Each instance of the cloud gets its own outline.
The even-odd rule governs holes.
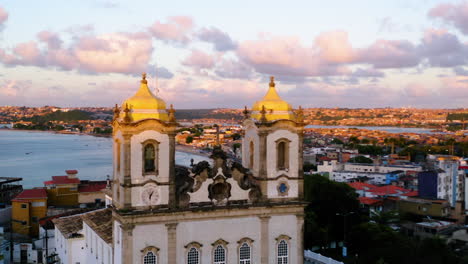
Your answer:
[[[49,49],[59,49],[62,45],[63,41],[60,39],[59,35],[53,32],[47,31],[42,31],[37,34],[37,38],[41,41],[47,43]]]
[[[156,69],[156,66],[152,64],[150,64],[147,68],[146,73],[147,73],[151,76],[156,76],[156,74],[158,78],[169,79],[173,78],[174,74],[168,69],[164,67],[157,67]]]
[[[258,40],[253,40],[241,42],[237,51],[237,54],[241,60],[247,64],[252,66],[257,72],[261,73],[279,75],[306,76],[320,76],[345,74],[350,71],[344,66],[335,62],[346,59],[339,56],[335,56],[328,50],[319,48],[315,50],[311,47],[306,47],[302,45],[297,37],[276,37],[264,35]],[[319,41],[322,45],[325,41]]]
[[[315,40],[315,47],[318,51],[318,56],[320,56],[323,61],[327,63],[347,63],[353,61],[357,54],[353,49],[349,41],[347,32],[343,31],[333,31],[329,32],[321,33]]]
[[[252,77],[254,73],[253,69],[249,66],[244,63],[237,60],[229,59],[225,59],[218,63],[216,67],[215,72],[219,77],[226,78],[248,79]]]
[[[1,7],[0,8],[0,32],[4,29],[4,25],[7,20],[8,20],[8,16],[9,16],[7,12]]]
[[[403,90],[403,96],[416,97],[426,97],[434,93],[424,85],[419,83],[409,83]]]
[[[182,62],[183,65],[191,67],[198,70],[205,69],[210,69],[214,67],[215,63],[214,57],[200,50],[194,49],[188,57],[184,60]]]
[[[468,1],[461,1],[456,4],[448,3],[440,4],[428,11],[428,17],[438,18],[447,24],[451,25],[460,30],[463,34],[468,35]]]
[[[465,64],[468,59],[468,48],[466,44],[461,43],[457,36],[450,33],[444,30],[429,29],[425,31],[424,36],[418,49],[422,56],[428,59],[430,65],[437,67],[451,67]]]
[[[454,73],[457,75],[464,76],[468,76],[468,70],[467,70],[464,68],[460,66],[456,66],[458,67],[453,68]]]
[[[363,78],[370,78],[368,77],[380,78],[385,77],[385,73],[372,68],[358,68],[350,74],[352,77]]]
[[[190,34],[194,26],[192,18],[185,16],[174,16],[168,18],[166,23],[161,23],[160,21],[156,21],[153,25],[149,27],[149,32],[155,37],[163,41],[171,43],[186,44],[191,40]]]
[[[212,43],[214,46],[215,50],[220,51],[225,51],[232,50],[236,49],[237,45],[237,43],[233,41],[229,35],[227,33],[223,32],[217,28],[213,27],[209,28],[203,28],[197,32],[196,36],[201,40],[207,42]]]
[[[401,68],[417,66],[420,62],[420,57],[416,46],[410,42],[405,40],[385,40],[381,39],[376,41],[368,47],[360,50],[357,61],[356,62],[371,64],[376,68]]]
[[[147,33],[115,33],[96,36],[80,36],[73,38],[73,42],[67,47],[62,47],[62,43],[59,37],[53,33],[44,31],[38,34],[39,42],[43,42],[47,44],[46,48],[40,49],[37,42],[32,41],[16,45],[10,52],[0,49],[0,62],[8,66],[12,66],[21,65],[54,68],[62,70],[76,70],[80,72],[92,74],[107,73],[113,73],[134,74],[143,72],[148,64],[153,50],[151,38]]]
[[[31,88],[32,82],[29,80],[4,80],[3,83],[0,83],[0,105],[27,105],[28,97],[24,94]]]

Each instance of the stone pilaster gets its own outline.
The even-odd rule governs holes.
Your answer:
[[[267,178],[267,137],[268,133],[265,131],[260,131],[258,132],[259,138],[259,173],[258,177],[263,180],[260,181],[260,188],[262,193],[262,197],[263,199],[267,199],[267,183],[268,185]]]
[[[297,263],[299,264],[303,264],[304,256],[303,244],[304,244],[303,238],[304,236],[304,215],[302,214],[298,214],[300,215],[296,215],[297,219]]]
[[[303,162],[304,164],[303,157],[303,142],[304,138],[303,131],[302,129],[298,134],[298,179],[298,198],[302,200],[304,197],[304,179]]]
[[[178,204],[176,190],[175,160],[175,138],[176,134],[177,133],[173,132],[168,134],[169,138],[169,198],[168,202],[170,208],[175,208]]]
[[[123,224],[121,225],[122,233],[121,241],[122,245],[122,254],[121,258],[123,264],[128,264],[133,263],[133,231],[135,226],[132,224]]]
[[[131,185],[131,135],[124,135],[123,149],[124,151],[124,163],[123,161],[124,169],[124,177],[122,187],[123,185],[123,203],[122,201],[123,206],[127,208],[132,206],[131,195],[131,190],[129,186]]]
[[[260,240],[260,246],[261,258],[260,263],[263,264],[269,264],[269,257],[270,253],[269,246],[270,242],[269,235],[269,223],[271,216],[266,215],[258,217],[260,218],[261,229]]]
[[[177,242],[176,237],[177,239],[177,234],[176,230],[178,223],[170,223],[166,224],[168,242],[167,240],[168,251],[168,255],[167,253],[168,258],[167,263],[170,264],[176,264],[177,262]]]

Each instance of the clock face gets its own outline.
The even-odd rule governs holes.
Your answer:
[[[157,186],[151,185],[149,186],[145,186],[143,189],[141,196],[143,203],[147,205],[156,205],[159,200],[159,194]]]

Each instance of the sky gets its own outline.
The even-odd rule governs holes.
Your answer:
[[[0,0],[0,105],[33,106],[51,105],[65,107],[92,106],[112,106],[120,103],[137,91],[142,72],[147,72],[150,88],[160,97],[177,109],[235,107],[251,106],[264,95],[268,88],[269,76],[275,76],[277,90],[281,96],[295,107],[338,107],[361,108],[383,107],[468,108],[468,1],[426,0],[353,0],[304,1],[248,0],[227,1],[79,0]]]

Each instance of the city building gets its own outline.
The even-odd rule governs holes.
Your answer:
[[[25,189],[17,196],[12,200],[12,229],[13,233],[22,234],[32,236],[37,236],[39,233],[39,224],[38,220],[46,216],[47,214],[47,193],[45,189]]]

